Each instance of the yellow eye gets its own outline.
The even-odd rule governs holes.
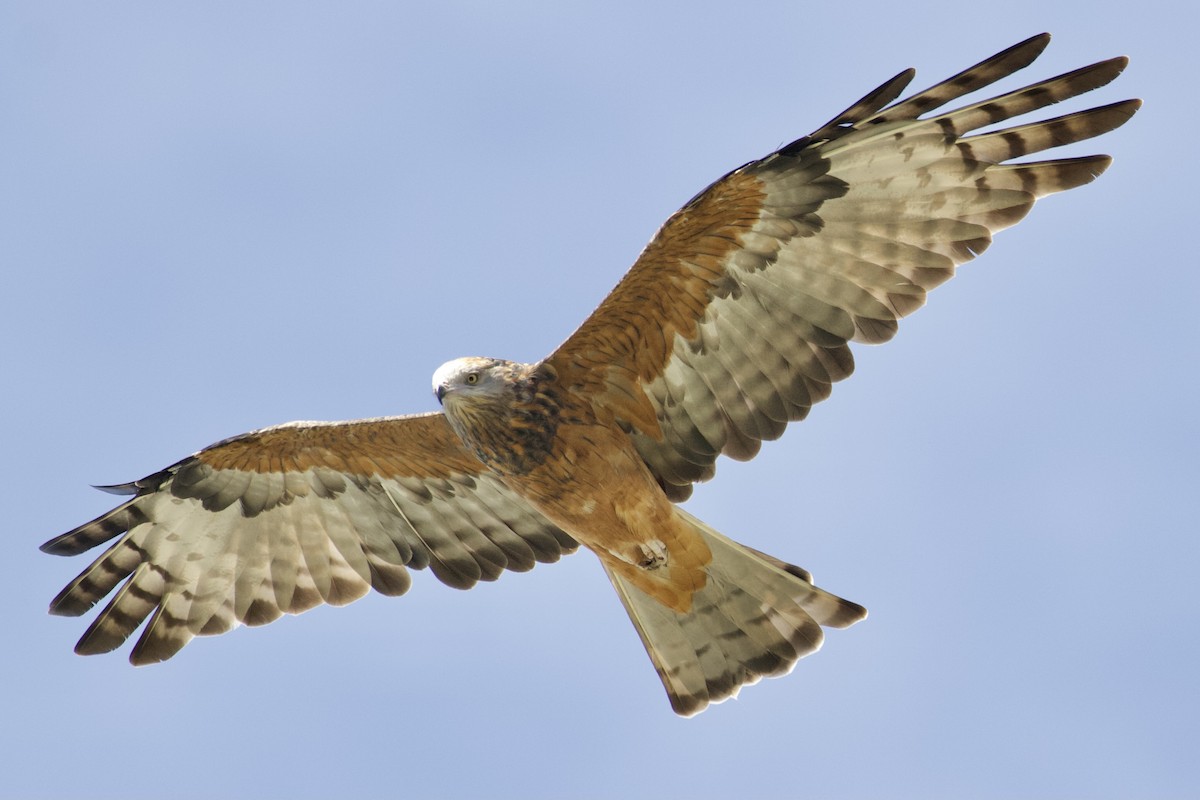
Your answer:
[[[465,382],[469,385],[474,385],[478,383],[479,379],[479,374],[475,372],[470,372],[465,377]]]

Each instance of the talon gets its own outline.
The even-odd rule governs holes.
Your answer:
[[[637,562],[638,567],[649,570],[655,570],[665,565],[668,560],[668,552],[664,543],[660,540],[655,539],[647,543],[638,543],[641,557]]]

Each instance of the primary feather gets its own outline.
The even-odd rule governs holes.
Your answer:
[[[433,383],[444,413],[333,423],[291,423],[224,440],[140,481],[104,489],[132,497],[108,513],[43,545],[46,552],[70,556],[111,541],[107,549],[52,601],[51,612],[75,616],[113,594],[75,648],[85,655],[113,650],[146,624],[130,658],[136,664],[168,659],[195,636],[225,632],[239,623],[257,625],[325,603],[346,604],[372,589],[396,596],[410,588],[408,569],[427,569],[457,589],[557,559],[581,543],[598,555],[638,631],[677,713],[692,714],[765,676],[784,674],[823,641],[822,627],[845,627],[865,617],[865,609],[815,587],[805,570],[731,541],[673,505],[714,472],[718,455],[748,460],[854,371],[850,342],[885,343],[934,288],[989,246],[995,233],[1019,221],[1040,197],[1088,183],[1108,167],[1108,156],[1012,161],[1106,133],[1127,121],[1140,103],[1130,100],[1017,125],[1010,120],[1103,86],[1122,72],[1126,59],[1112,59],[969,104],[947,106],[1033,63],[1050,39],[1041,34],[927,89],[898,100],[915,73],[902,71],[809,135],[730,172],[697,195],[664,224],[623,279],[579,329],[541,363],[523,364],[488,358],[461,359],[439,368]]]

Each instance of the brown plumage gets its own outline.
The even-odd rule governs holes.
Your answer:
[[[458,359],[437,370],[433,383],[445,413],[336,423],[292,423],[225,440],[140,481],[108,489],[133,496],[113,511],[42,546],[48,552],[73,555],[115,538],[115,542],[51,603],[53,613],[78,615],[117,590],[75,648],[82,654],[112,651],[149,618],[130,660],[143,664],[171,657],[193,637],[266,622],[322,603],[347,603],[371,589],[399,595],[409,588],[408,568],[429,568],[445,583],[459,588],[555,560],[581,543],[599,557],[642,639],[678,713],[692,714],[764,676],[782,674],[822,643],[822,627],[845,627],[865,617],[865,609],[814,587],[809,573],[724,537],[674,505],[714,472],[718,455],[747,460],[829,393],[854,368],[849,342],[886,342],[931,290],[990,244],[993,233],[1018,221],[1040,196],[1086,184],[1108,167],[1107,155],[1013,164],[1009,160],[1101,134],[1127,121],[1139,104],[1128,101],[990,132],[971,133],[1105,85],[1126,65],[1116,58],[947,112],[939,108],[1029,65],[1049,42],[1045,35],[1029,39],[932,88],[896,102],[913,72],[900,73],[810,135],[718,179],[666,222],[625,277],[581,327],[545,360],[530,365],[485,358]]]

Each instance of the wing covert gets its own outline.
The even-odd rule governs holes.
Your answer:
[[[994,233],[1019,221],[1039,197],[1088,183],[1109,165],[1107,155],[1010,164],[1011,159],[1102,134],[1124,123],[1141,103],[1127,101],[1041,121],[972,135],[974,131],[1103,86],[1122,72],[1126,59],[1111,59],[953,110],[936,113],[941,107],[1029,65],[1050,40],[1043,33],[906,99],[896,100],[914,73],[901,72],[813,133],[728,174],[694,198],[664,224],[623,279],[578,330],[547,358],[566,390],[590,405],[598,417],[623,426],[668,494],[677,501],[690,495],[692,483],[712,477],[718,454],[746,460],[831,393],[832,385],[854,370],[849,342],[881,343],[895,335],[899,319],[923,305],[928,292],[989,246]]]
[[[481,580],[494,580],[505,570],[524,571],[573,551],[577,543],[516,496],[463,449],[440,413],[339,423],[290,423],[224,440],[138,482],[104,489],[134,496],[114,510],[43,545],[44,552],[75,555],[116,538],[115,542],[52,601],[51,613],[78,616],[117,589],[75,648],[81,654],[107,652],[121,645],[150,616],[150,620],[129,658],[136,664],[166,660],[197,635],[221,633],[241,623],[257,625],[325,603],[340,605],[356,600],[373,588],[386,595],[402,595],[410,586],[409,569],[429,568],[444,583],[464,590]]]

